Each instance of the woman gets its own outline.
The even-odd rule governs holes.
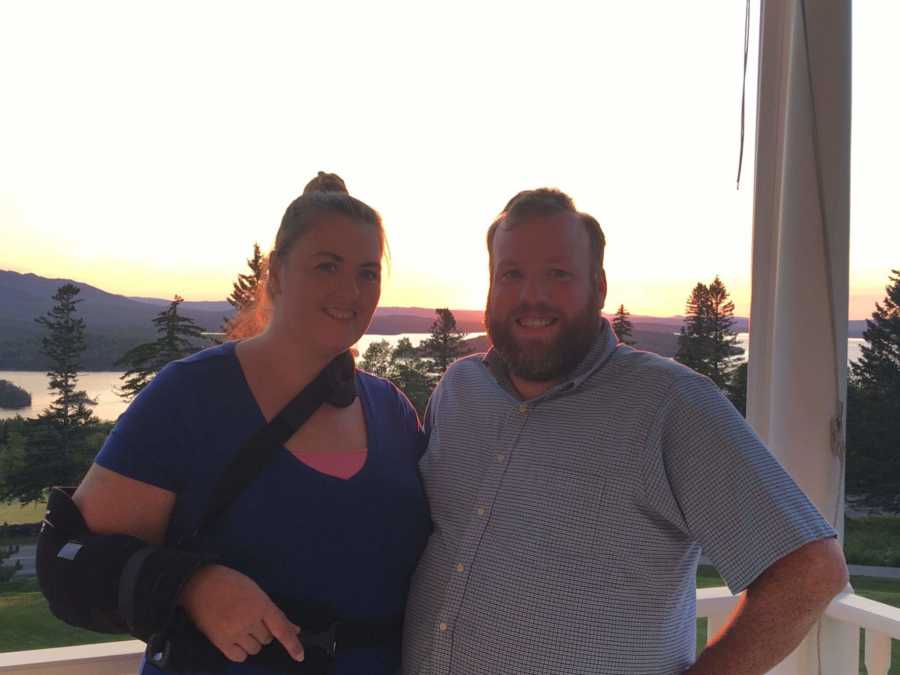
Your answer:
[[[321,173],[287,209],[270,256],[267,289],[272,311],[264,331],[254,337],[208,349],[164,368],[122,416],[73,498],[93,533],[125,533],[153,543],[170,545],[191,532],[207,508],[216,479],[245,439],[274,416],[334,358],[351,347],[365,332],[379,299],[384,236],[379,214],[349,194],[338,176]],[[226,672],[247,675],[269,672],[254,665],[251,657],[275,639],[297,659],[302,658],[297,621],[281,613],[271,597],[288,597],[311,606],[328,606],[341,621],[387,622],[402,614],[409,577],[427,536],[428,518],[415,467],[423,446],[415,411],[403,395],[388,382],[357,371],[357,399],[345,409],[323,404],[202,537],[201,546],[218,554],[221,564],[205,565],[185,585],[179,599],[189,618],[229,660]],[[340,650],[332,672],[374,675],[396,671],[399,666],[399,637],[372,646]],[[158,672],[145,663],[143,673]]]

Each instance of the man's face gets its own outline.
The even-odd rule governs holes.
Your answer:
[[[533,382],[548,382],[560,379],[576,367],[588,351],[599,329],[599,315],[606,293],[605,277],[601,271],[598,278],[594,275],[589,235],[574,214],[563,213],[549,216],[535,216],[508,227],[502,226],[497,229],[493,243],[493,263],[486,315],[488,332],[495,347],[513,376]]]

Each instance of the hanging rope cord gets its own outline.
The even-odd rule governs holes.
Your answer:
[[[825,202],[825,194],[820,145],[820,136],[817,112],[817,102],[812,71],[807,23],[807,11],[806,0],[800,0],[804,43],[807,69],[807,80],[811,102],[812,139],[817,187],[817,198],[820,214],[820,222],[824,252],[825,276],[829,300],[830,336],[834,355],[839,354],[837,333],[835,326],[834,286],[831,274],[832,264],[832,257],[829,239],[828,218]],[[833,370],[836,396],[834,415],[831,422],[831,449],[833,454],[840,459],[842,472],[846,451],[844,438],[843,419],[845,403],[841,396],[841,378],[839,372],[842,364],[836,362]],[[836,524],[840,505],[838,499],[833,520]]]
[[[832,262],[824,188],[824,181],[822,169],[818,118],[807,22],[807,9],[806,0],[800,0],[801,15],[812,126],[812,139],[817,189],[817,194],[824,251],[825,276],[829,300],[830,333],[834,356],[838,356],[838,344],[835,323],[834,294],[831,272]],[[846,451],[843,424],[845,402],[841,397],[841,380],[839,372],[842,365],[835,361],[833,370],[836,396],[834,413],[830,425],[831,453],[837,457],[839,464],[839,470],[836,477],[836,498],[832,522],[836,527],[840,512],[841,490],[846,464]],[[822,674],[822,622],[821,618],[816,622],[818,673]]]
[[[748,63],[751,7],[750,0],[747,0],[745,14],[744,48],[743,65],[743,74],[740,121],[740,135],[739,158],[736,183],[736,189],[740,189],[745,140],[745,130],[746,90]]]
[[[807,24],[807,11],[806,0],[800,0],[806,67],[807,83],[809,92],[812,123],[812,140],[817,188],[817,196],[824,249],[825,276],[829,300],[830,335],[834,354],[838,355],[838,345],[835,327],[834,293],[831,273],[832,256],[829,241],[828,218],[825,205],[818,118]],[[836,412],[831,423],[831,447],[833,454],[839,458],[843,470],[846,451],[844,439],[843,420],[845,403],[840,394],[841,384],[839,372],[840,364],[836,363],[834,371],[835,381],[835,389],[837,393]],[[745,17],[743,76],[739,160],[737,176],[737,187],[740,188],[745,140],[745,131],[746,87],[748,63],[751,7],[750,0],[746,1]],[[836,523],[839,512],[839,505],[835,511],[832,522]]]

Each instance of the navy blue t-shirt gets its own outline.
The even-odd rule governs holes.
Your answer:
[[[357,386],[367,427],[368,451],[363,469],[347,480],[323,474],[299,461],[284,447],[202,538],[203,547],[218,553],[222,563],[251,577],[270,595],[288,597],[315,605],[331,605],[341,619],[375,621],[403,613],[409,580],[431,528],[416,466],[425,446],[417,416],[409,401],[390,382],[358,371]],[[177,499],[165,539],[170,546],[192,531],[204,513],[220,473],[245,440],[266,421],[248,386],[231,341],[166,366],[120,417],[95,462],[117,473],[176,493]],[[391,673],[399,669],[398,645],[387,648],[351,650],[337,656],[335,675]],[[245,664],[229,664],[228,673],[272,675]],[[158,669],[145,664],[142,673],[158,673]]]

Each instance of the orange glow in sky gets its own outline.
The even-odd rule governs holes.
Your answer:
[[[748,133],[741,190],[735,191],[744,28],[744,3],[707,0],[693,3],[463,2],[438,6],[412,2],[231,5],[223,3],[8,3],[0,6],[0,63],[5,64],[0,139],[0,268],[73,279],[124,295],[222,300],[256,241],[268,248],[285,207],[319,169],[339,172],[355,195],[382,211],[392,252],[392,268],[384,283],[382,305],[482,308],[487,287],[486,228],[501,206],[518,190],[545,185],[560,187],[603,224],[607,237],[608,311],[624,303],[633,314],[681,314],[690,288],[719,274],[732,292],[738,315],[749,312],[756,56],[758,7],[754,7],[748,88]],[[851,318],[867,317],[900,259],[900,208],[893,197],[900,140],[892,131],[900,109],[899,89],[891,86],[900,57],[892,31],[900,21],[900,3],[857,3],[854,7],[854,107],[851,237]]]

